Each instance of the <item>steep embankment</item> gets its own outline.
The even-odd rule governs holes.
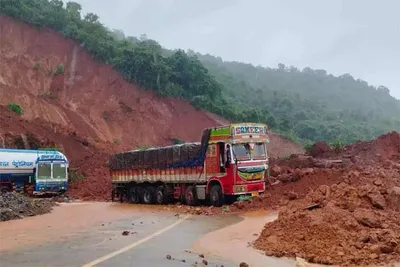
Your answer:
[[[0,19],[0,34],[1,38],[0,51],[0,81],[1,87],[0,104],[6,105],[11,102],[15,102],[21,106],[24,112],[23,117],[29,120],[37,118],[65,127],[90,140],[113,142],[140,146],[144,145],[167,144],[174,138],[189,141],[199,140],[202,128],[219,125],[222,119],[217,120],[205,113],[194,109],[189,103],[175,99],[159,97],[150,92],[141,90],[134,85],[127,82],[109,66],[97,63],[74,41],[66,40],[59,34],[51,30],[39,29],[3,16]]]

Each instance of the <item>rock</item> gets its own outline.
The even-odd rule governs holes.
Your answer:
[[[200,259],[201,258],[205,258],[204,254],[199,254]]]
[[[356,209],[353,214],[353,215],[357,222],[361,224],[362,225],[373,228],[380,228],[381,224],[379,218],[371,211],[363,209]]]
[[[166,259],[171,260],[172,259],[171,255],[166,255]]]
[[[381,250],[380,245],[373,245],[370,247],[370,251],[374,254],[375,254],[379,255],[381,252]]]
[[[363,248],[363,244],[361,243],[356,243],[355,246],[357,249],[362,249]]]
[[[319,191],[327,198],[329,198],[331,193],[331,191],[330,187],[326,185],[323,185],[319,187],[318,190]]]
[[[249,267],[249,265],[247,263],[243,262],[242,261],[239,265],[239,267]]]
[[[298,198],[298,194],[292,191],[291,191],[286,195],[288,195],[288,199],[290,200],[294,200]]]
[[[270,236],[265,240],[272,245],[272,244],[276,244],[278,241],[278,237],[274,235]]]
[[[379,209],[385,209],[386,205],[386,203],[385,198],[378,192],[374,192],[376,193],[372,193],[368,194],[368,197],[371,202],[371,204],[375,207]]]
[[[276,166],[272,166],[270,169],[270,175],[275,177],[279,176],[282,172],[282,168],[280,166],[274,165]]]
[[[376,179],[375,181],[374,179],[374,183],[373,181],[374,185],[379,186],[383,185],[383,184],[382,180],[378,179]]]
[[[400,187],[393,187],[388,190],[387,201],[389,208],[390,208],[396,211],[400,211]]]
[[[377,259],[379,256],[377,254],[373,253],[371,254],[370,254],[369,258],[372,259]]]
[[[208,261],[204,259],[203,258],[202,262],[204,265],[208,265]]]
[[[371,252],[378,255],[382,253],[389,254],[387,253],[392,253],[394,250],[394,248],[390,246],[388,246],[384,244],[375,244],[377,245],[372,245],[370,249]]]
[[[126,231],[126,230],[121,233],[123,234],[121,235],[126,236],[130,234],[130,231]]]
[[[382,244],[380,247],[381,252],[386,254],[393,253],[394,251],[394,247],[385,245],[386,244]]]

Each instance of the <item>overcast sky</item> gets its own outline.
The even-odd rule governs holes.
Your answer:
[[[301,69],[307,66],[316,69],[324,69],[336,75],[349,73],[356,78],[360,78],[375,86],[384,85],[390,89],[392,95],[400,99],[400,0],[226,0],[78,0],[74,0],[82,5],[83,13],[92,12],[99,15],[101,21],[109,28],[123,30],[126,35],[137,36],[145,34],[167,48],[177,48],[188,49],[221,57],[225,60],[233,60],[276,68],[278,63],[283,63],[288,66],[292,65]]]

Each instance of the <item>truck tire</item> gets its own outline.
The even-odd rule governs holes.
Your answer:
[[[195,186],[189,186],[186,188],[185,195],[185,203],[190,206],[194,206],[198,204],[198,200]]]
[[[211,205],[217,207],[221,207],[223,204],[224,206],[224,196],[222,193],[222,189],[220,185],[218,184],[216,184],[212,186],[210,192],[210,203]]]
[[[155,192],[155,200],[156,204],[162,205],[167,203],[168,201],[168,197],[166,188],[162,185],[161,185],[159,186],[158,186]]]
[[[143,203],[146,204],[154,204],[155,202],[156,196],[155,192],[155,188],[152,186],[148,186],[144,188],[143,195]]]
[[[139,186],[135,185],[129,188],[128,197],[130,202],[134,204],[137,204],[141,202],[141,188]]]

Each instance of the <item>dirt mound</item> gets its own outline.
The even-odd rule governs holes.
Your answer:
[[[268,145],[268,152],[270,157],[275,158],[282,158],[287,157],[293,154],[303,154],[305,151],[302,146],[284,138],[278,134],[271,132],[269,134],[270,139],[270,143]]]
[[[321,141],[312,145],[311,148],[308,152],[308,154],[314,157],[322,156],[328,153],[330,153],[332,152],[332,148],[325,142]]]
[[[372,164],[376,162],[382,162],[386,160],[400,160],[400,133],[393,131],[380,136],[376,139],[371,141],[360,141],[351,145],[347,145],[342,148],[332,149],[324,142],[319,142],[313,145],[307,154],[317,158],[346,158],[357,164],[361,164],[365,165]]]
[[[74,198],[78,198],[84,200],[93,200],[102,201],[111,199],[111,195],[112,187],[110,175],[109,170],[106,164],[107,164],[109,157],[109,153],[99,152],[91,157],[83,159],[79,162],[76,163],[76,173],[82,177],[74,177],[74,181],[72,182],[68,191],[67,195]]]
[[[55,204],[53,201],[46,199],[31,199],[17,193],[0,193],[0,221],[5,221],[15,219],[19,219],[27,216],[31,216],[43,214],[50,212]]]
[[[280,212],[278,220],[267,224],[262,233],[255,243],[255,247],[264,251],[267,255],[276,256],[300,257],[315,263],[349,265],[363,265],[394,261],[400,259],[400,215],[399,211],[400,203],[399,199],[400,193],[400,172],[396,169],[388,169],[381,166],[374,166],[362,172],[354,170],[342,175],[343,182],[331,185],[323,185],[307,194],[304,198],[292,201]]]

